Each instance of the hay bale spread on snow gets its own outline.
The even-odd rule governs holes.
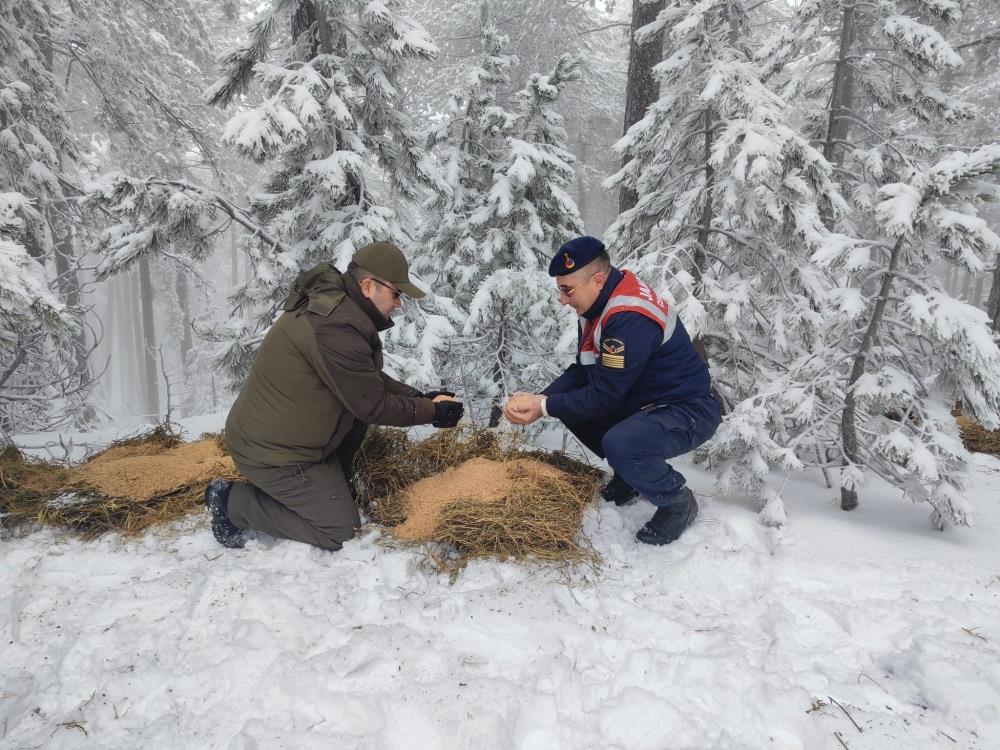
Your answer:
[[[385,429],[371,431],[360,451],[355,466],[364,509],[376,522],[393,527],[393,533],[403,541],[450,543],[462,557],[493,556],[575,561],[590,557],[581,540],[582,519],[587,506],[594,500],[601,477],[600,471],[558,453],[520,450],[513,442],[494,431],[465,429],[442,431],[421,442],[411,442],[403,430]]]
[[[218,436],[204,436],[200,441],[185,443],[168,425],[162,425],[147,433],[117,442],[77,467],[66,468],[47,462],[27,459],[13,448],[5,451],[0,459],[0,526],[7,528],[33,522],[75,529],[90,537],[112,530],[136,536],[155,524],[177,520],[202,507],[202,496],[207,483],[217,477],[237,478],[238,474]]]
[[[476,555],[578,561],[592,557],[580,535],[583,514],[596,495],[602,473],[562,454],[523,450],[509,437],[490,430],[461,429],[442,431],[422,442],[411,442],[402,429],[372,429],[356,460],[357,480],[364,509],[375,522],[389,526],[400,540],[417,543],[434,542],[448,545],[460,561]],[[204,488],[214,477],[240,478],[218,435],[185,444],[169,426],[162,425],[148,433],[117,442],[77,467],[68,468],[48,461],[28,459],[11,447],[0,455],[0,530],[36,523],[71,529],[92,537],[111,530],[135,537],[156,524],[179,520],[192,513],[201,513]]]
[[[1000,457],[1000,430],[988,430],[971,418],[961,415],[957,415],[956,420],[959,426],[963,442],[966,448],[971,451],[990,454]]]

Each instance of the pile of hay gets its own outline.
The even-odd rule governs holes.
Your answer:
[[[966,448],[971,451],[991,454],[1000,457],[1000,430],[990,431],[971,418],[961,415],[957,415],[956,420],[959,426],[963,442]]]
[[[396,537],[409,542],[433,542],[449,544],[460,560],[487,556],[529,558],[578,562],[593,557],[581,535],[582,518],[588,505],[594,501],[602,476],[600,471],[558,453],[526,451],[494,431],[465,429],[442,431],[421,442],[412,443],[401,429],[371,430],[358,455],[356,481],[365,510],[376,522],[393,527]]]
[[[207,483],[216,477],[239,478],[219,436],[207,435],[197,442],[184,443],[169,425],[161,425],[147,433],[119,441],[77,467],[67,468],[44,461],[28,459],[11,447],[0,455],[0,529],[11,529],[24,524],[37,523],[73,529],[91,538],[107,531],[116,531],[131,536],[139,535],[153,525],[179,520],[202,507],[202,496]]]

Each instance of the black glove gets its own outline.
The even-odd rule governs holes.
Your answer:
[[[461,402],[444,400],[435,403],[435,415],[431,425],[438,428],[451,428],[456,426],[464,413],[464,406]]]
[[[451,397],[455,397],[455,393],[451,391],[442,389],[443,390],[434,390],[425,392],[421,394],[423,398],[432,399],[442,395]]]

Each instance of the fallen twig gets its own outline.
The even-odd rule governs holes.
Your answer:
[[[962,628],[963,631],[972,636],[978,638],[983,641],[987,643],[987,639],[983,636],[975,631],[979,629],[978,625],[977,627],[971,628]]]
[[[851,721],[860,733],[864,732],[863,731],[844,706],[835,699],[830,696],[828,696],[831,702],[838,706],[845,714]]]
[[[57,729],[60,727],[70,729],[68,728],[76,729],[82,732],[85,736],[89,736],[84,726],[87,721],[82,720],[76,721],[64,722],[57,725]],[[53,734],[58,730],[53,730]]]
[[[838,731],[834,731],[834,735],[838,741],[845,750],[849,750],[848,745],[847,745]]]
[[[869,679],[874,684],[884,690],[880,684],[868,675],[863,672],[859,674],[857,681],[859,685],[862,677]]]

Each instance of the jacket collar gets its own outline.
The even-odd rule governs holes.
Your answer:
[[[380,332],[388,329],[394,326],[393,321],[381,313],[371,300],[364,296],[359,283],[350,273],[342,273],[345,288],[349,298],[357,304],[361,309],[372,321],[376,328]]]
[[[622,271],[616,268],[612,267],[607,280],[603,286],[599,296],[595,302],[583,315],[584,318],[591,321],[595,320],[602,312],[614,290],[624,277]]]

